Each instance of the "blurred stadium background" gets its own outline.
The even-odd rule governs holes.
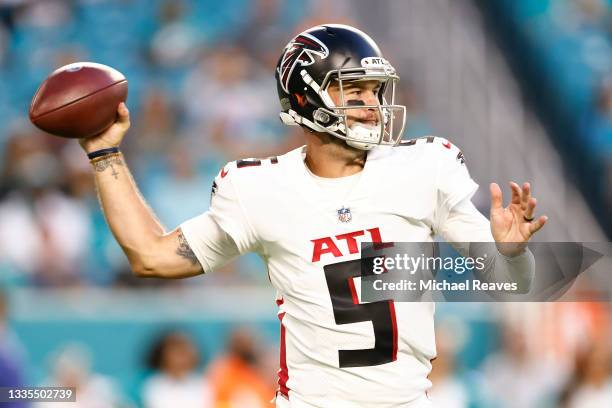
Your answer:
[[[300,133],[280,126],[273,70],[281,49],[294,33],[321,22],[351,23],[374,36],[402,77],[401,99],[409,109],[405,138],[434,134],[448,138],[463,148],[473,178],[482,186],[474,200],[483,212],[488,213],[488,182],[532,181],[541,209],[551,220],[538,239],[546,241],[608,241],[612,234],[612,2],[608,0],[411,0],[407,1],[193,0],[0,0],[0,311],[0,385],[32,385],[59,384],[79,386],[79,407],[261,407],[274,396],[279,331],[273,295],[263,265],[255,256],[241,259],[214,275],[173,282],[134,279],[99,210],[88,162],[76,143],[40,134],[26,121],[29,101],[41,81],[55,68],[74,61],[94,61],[113,66],[127,75],[133,126],[122,148],[146,199],[169,229],[208,208],[211,181],[225,161],[281,153],[300,143]],[[439,407],[612,407],[610,303],[486,304],[438,304],[437,317],[439,357],[434,363],[432,396]]]

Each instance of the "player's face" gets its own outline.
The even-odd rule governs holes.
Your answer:
[[[356,106],[346,110],[348,126],[350,128],[354,123],[359,122],[364,125],[369,126],[376,126],[380,125],[380,117],[379,110],[375,108],[360,108],[360,106],[367,105],[371,105],[376,106],[380,105],[379,98],[379,94],[381,86],[381,82],[376,80],[368,80],[364,81],[344,81],[342,91],[337,83],[331,84],[328,89],[328,93],[334,103],[338,106]]]

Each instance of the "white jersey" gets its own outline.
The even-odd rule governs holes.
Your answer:
[[[215,180],[210,211],[206,213],[233,239],[240,253],[255,251],[266,261],[271,282],[277,290],[281,330],[279,392],[295,407],[406,407],[422,399],[431,385],[427,377],[431,368],[430,360],[436,356],[434,337],[434,304],[385,301],[365,304],[359,298],[360,277],[341,272],[332,265],[359,259],[360,242],[428,242],[436,232],[444,232],[444,223],[451,208],[474,193],[478,186],[469,176],[460,150],[444,139],[431,136],[406,142],[396,147],[377,147],[369,152],[361,175],[344,197],[329,197],[323,193],[304,163],[305,148],[299,148],[277,158],[241,160],[227,164]],[[196,218],[182,225],[183,233],[197,256],[201,260],[201,239],[206,233]],[[451,238],[469,241],[474,238],[456,232]],[[482,216],[482,227],[488,232],[489,222]]]

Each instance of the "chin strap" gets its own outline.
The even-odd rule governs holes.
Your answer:
[[[300,124],[295,120],[295,119],[290,112],[296,113],[291,110],[287,111],[289,112],[280,112],[279,116],[282,123],[289,126],[296,126]]]
[[[347,133],[344,124],[339,122],[327,127],[325,127],[315,122],[310,121],[291,109],[286,112],[280,112],[279,116],[284,125],[295,126],[304,125],[315,131],[328,133],[336,137],[343,139],[349,146],[364,150],[369,150],[379,143],[379,126],[369,127],[359,123],[355,123],[352,127],[348,129],[348,137],[360,140],[351,140],[344,137],[339,137],[338,131],[346,135]]]
[[[328,132],[328,129],[322,126],[303,117],[290,108],[287,112],[280,112],[279,116],[284,125],[294,126],[305,125],[311,129],[318,132]]]

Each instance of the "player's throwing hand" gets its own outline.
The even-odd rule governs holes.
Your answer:
[[[126,104],[122,102],[119,105],[117,109],[117,119],[114,124],[105,131],[98,135],[89,138],[79,139],[79,143],[86,152],[89,153],[103,149],[120,146],[119,145],[130,126],[130,121],[129,112]]]
[[[521,188],[516,182],[510,182],[510,186],[512,191],[512,198],[510,204],[504,209],[503,202],[502,192],[498,184],[494,183],[490,184],[491,202],[490,218],[492,235],[497,243],[504,243],[507,245],[499,246],[500,252],[507,256],[512,256],[517,255],[523,252],[529,239],[534,234],[542,228],[548,219],[544,214],[536,219],[534,215],[537,201],[531,194],[530,184],[526,181]]]

